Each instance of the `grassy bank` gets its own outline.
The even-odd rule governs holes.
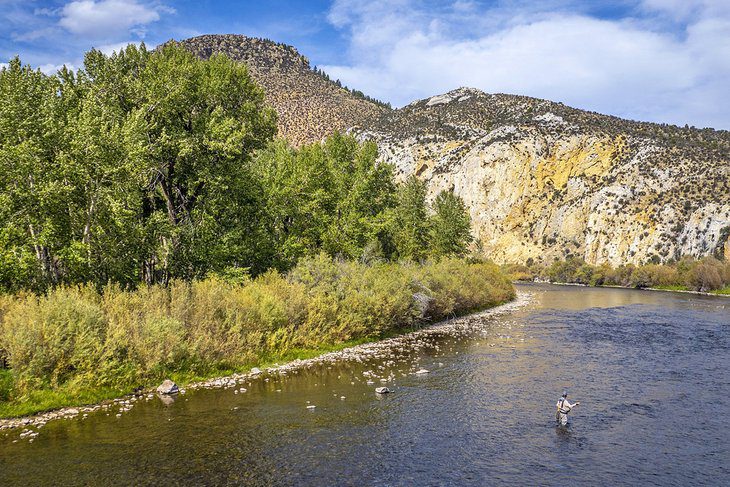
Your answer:
[[[679,291],[696,291],[722,295],[730,294],[730,262],[708,257],[698,260],[688,256],[678,261],[665,264],[626,265],[613,268],[607,264],[597,266],[585,263],[582,259],[572,258],[562,261],[556,261],[548,266],[538,264],[526,265],[507,265],[502,267],[512,280],[533,280],[537,279],[559,283],[570,283],[594,286],[616,286],[632,288],[648,288]]]
[[[27,294],[0,297],[0,358],[7,368],[0,370],[0,417],[17,416],[64,406],[98,402],[103,399],[120,396],[139,386],[152,387],[168,376],[181,383],[248,370],[251,366],[311,356],[348,345],[374,339],[456,315],[490,307],[514,298],[514,289],[497,266],[454,259],[419,265],[385,263],[372,265],[334,261],[324,256],[304,260],[286,276],[272,271],[252,280],[234,282],[215,277],[193,282],[173,282],[168,287],[152,286],[130,291],[111,284],[100,292],[90,286],[62,287],[43,295]]]

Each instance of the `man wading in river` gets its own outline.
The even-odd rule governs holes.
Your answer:
[[[580,402],[576,402],[575,404],[571,404],[567,399],[568,394],[565,390],[557,403],[556,420],[558,424],[563,426],[567,425],[568,421],[568,414],[571,410],[571,409],[580,404]]]

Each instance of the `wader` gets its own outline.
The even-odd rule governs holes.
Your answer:
[[[567,425],[568,421],[568,413],[570,410],[563,407],[566,398],[561,398],[558,405],[556,412],[556,422],[561,425]]]

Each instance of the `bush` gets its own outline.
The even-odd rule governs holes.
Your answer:
[[[36,388],[71,391],[102,387],[127,388],[153,383],[173,373],[207,375],[220,371],[243,369],[265,358],[282,356],[295,349],[309,349],[370,337],[375,338],[405,328],[499,304],[515,297],[511,283],[494,264],[447,258],[421,265],[378,262],[371,265],[316,256],[304,259],[286,276],[272,270],[253,279],[231,280],[217,275],[194,282],[173,281],[167,286],[144,286],[132,292],[112,283],[100,292],[89,286],[59,288],[44,295],[0,296],[0,353],[6,354],[13,381],[11,394],[5,379],[4,394],[17,402]],[[429,304],[424,311],[415,295],[425,295]]]
[[[80,383],[93,382],[96,368],[102,358],[107,320],[94,292],[90,287],[58,288],[41,297],[30,295],[18,300],[8,309],[3,317],[2,334],[2,343],[7,352],[9,364],[15,375],[18,386],[25,390],[46,386],[55,387],[70,380]]]
[[[710,291],[722,288],[725,283],[723,282],[724,266],[718,260],[711,257],[706,257],[689,268],[685,275],[685,284],[691,289],[699,291]]]
[[[708,292],[717,290],[730,286],[730,262],[721,261],[713,257],[706,257],[698,261],[692,257],[684,257],[677,262],[670,264],[661,264],[649,263],[639,266],[629,264],[614,268],[605,263],[598,266],[587,264],[578,259],[570,258],[564,261],[556,261],[547,267],[527,268],[526,266],[508,265],[503,267],[512,277],[526,274],[527,270],[552,282],[567,283],[577,283],[595,285],[613,285],[640,288],[650,288],[654,287],[692,290]]]

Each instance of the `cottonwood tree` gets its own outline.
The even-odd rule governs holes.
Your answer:
[[[171,44],[153,53],[132,45],[109,57],[95,50],[86,55],[83,69],[76,74],[64,69],[55,76],[47,76],[22,64],[16,57],[0,74],[0,204],[0,281],[5,288],[22,287],[41,288],[63,282],[165,282],[174,277],[190,278],[227,267],[245,267],[258,258],[251,228],[257,226],[258,201],[247,165],[254,151],[265,146],[277,130],[274,112],[265,105],[263,92],[251,79],[245,67],[219,55],[204,61]]]
[[[15,282],[25,282],[29,287],[38,288],[43,282],[58,283],[62,275],[61,254],[71,239],[66,201],[73,188],[73,181],[68,178],[63,167],[57,163],[60,147],[62,117],[57,98],[58,80],[22,64],[16,56],[0,73],[0,276],[4,288],[13,287]]]
[[[467,252],[469,244],[474,240],[471,234],[471,220],[466,207],[462,199],[451,191],[442,191],[436,197],[432,205],[433,214],[429,221],[429,253],[434,257],[449,256],[462,256]]]
[[[427,254],[429,231],[429,222],[426,201],[427,192],[425,183],[411,175],[398,189],[395,207],[392,212],[389,228],[395,257],[399,259],[409,259],[417,262],[423,260]]]
[[[254,183],[245,167],[253,151],[264,147],[276,131],[276,120],[273,110],[265,106],[263,91],[252,80],[245,67],[222,55],[215,55],[206,61],[197,60],[192,54],[171,44],[150,56],[135,85],[136,101],[125,126],[130,157],[140,165],[144,191],[142,218],[145,222],[148,247],[153,250],[143,261],[144,282],[166,281],[172,276],[192,277],[222,266],[245,266],[255,258],[254,248],[247,236],[256,223],[253,217],[256,201],[252,188]]]

